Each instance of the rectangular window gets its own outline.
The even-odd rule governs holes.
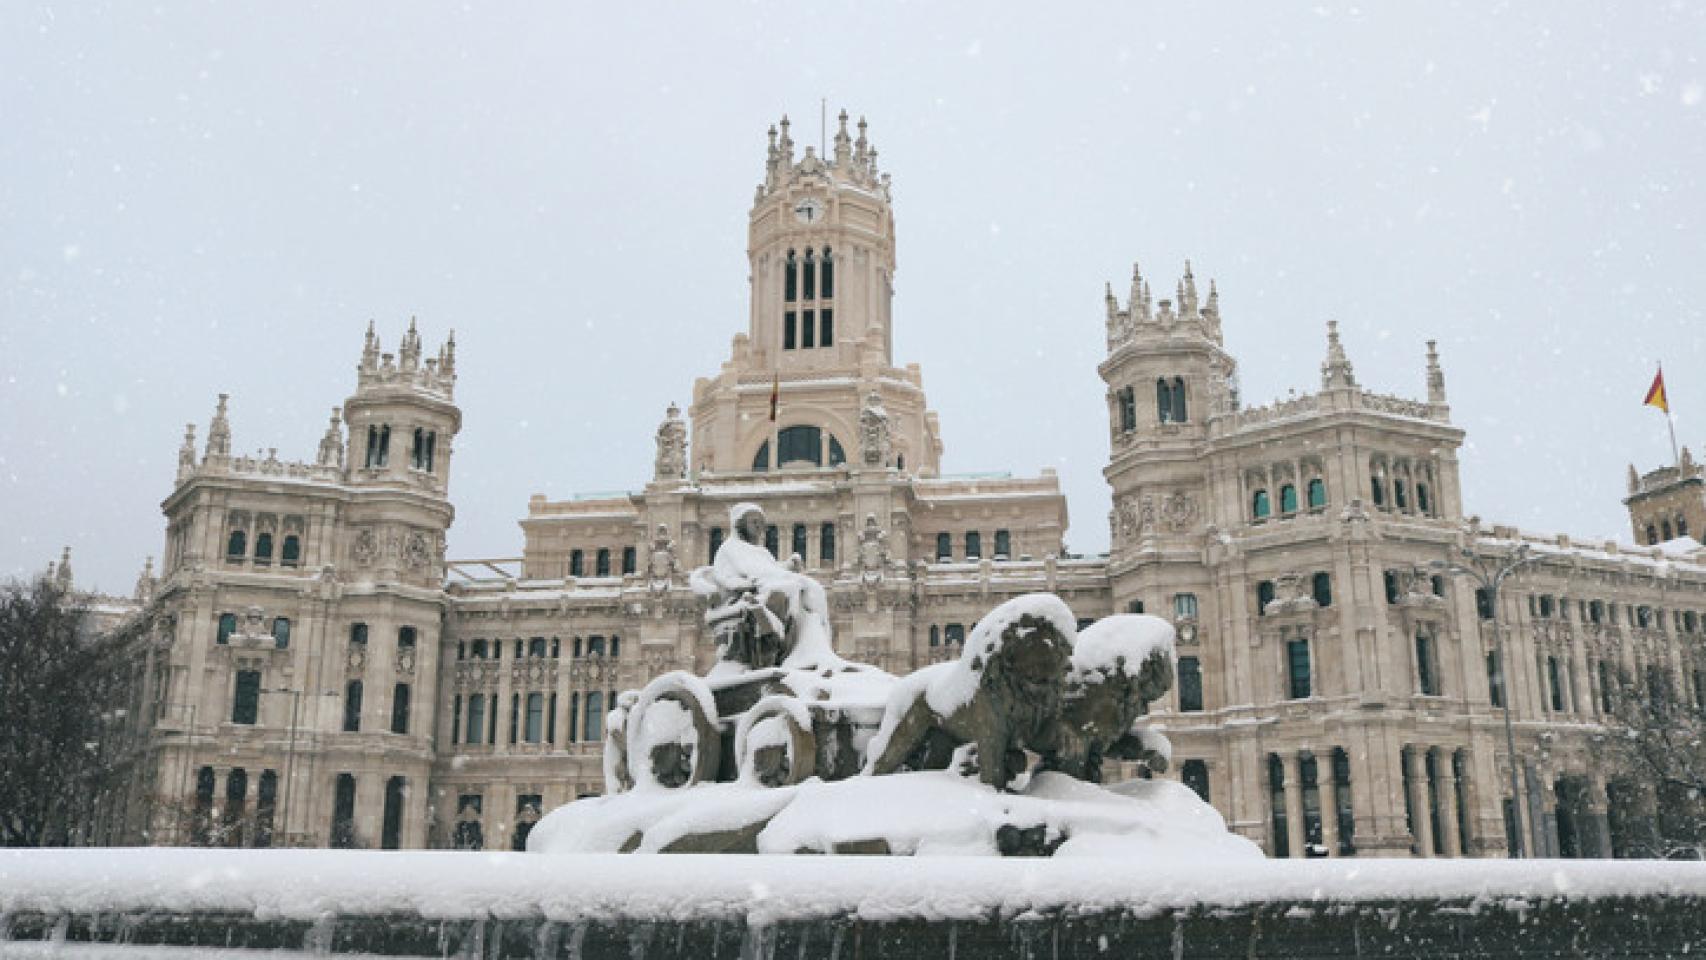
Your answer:
[[[1614,712],[1614,692],[1616,688],[1616,681],[1609,661],[1599,660],[1597,665],[1600,688],[1600,703],[1602,713],[1609,715]]]
[[[783,339],[783,348],[787,350],[796,349],[796,325],[797,319],[794,311],[785,311],[784,316]]]
[[[834,339],[833,309],[825,308],[820,311],[820,338],[819,343],[820,347],[833,347]]]
[[[466,727],[467,733],[466,743],[479,745],[485,741],[486,699],[485,694],[474,694],[469,697],[468,716]]]
[[[810,301],[816,299],[816,264],[809,251],[802,267],[802,299]],[[810,342],[805,345],[810,347]]]
[[[1563,712],[1565,708],[1563,692],[1559,668],[1558,658],[1549,656],[1547,662],[1548,680],[1552,709],[1557,712]]]
[[[1289,694],[1291,699],[1303,699],[1311,696],[1312,682],[1309,643],[1304,639],[1297,639],[1288,642],[1287,647]]]
[[[409,730],[409,723],[411,692],[411,686],[407,683],[397,683],[394,688],[392,707],[391,732],[398,734],[407,734]]]
[[[243,670],[237,672],[232,714],[232,723],[251,725],[257,723],[261,675],[259,671]]]
[[[1174,595],[1174,612],[1176,618],[1189,619],[1195,619],[1198,615],[1198,601],[1195,593],[1182,593]]]
[[[1133,614],[1140,614],[1144,613],[1144,601],[1140,599],[1133,599],[1127,603],[1127,612]]]
[[[1179,699],[1179,708],[1181,712],[1199,712],[1203,710],[1203,695],[1202,678],[1199,658],[1192,656],[1178,657]]]
[[[635,546],[627,546],[623,548],[621,563],[621,573],[625,575],[635,574],[637,567],[637,552]]]
[[[1477,613],[1480,619],[1487,620],[1493,619],[1493,607],[1490,592],[1485,588],[1476,588],[1475,595]]]
[[[995,533],[995,554],[994,559],[1001,560],[1007,560],[1011,558],[1011,535],[1009,530],[999,528]]]
[[[810,349],[814,347],[816,321],[815,310],[803,310],[800,331],[800,346],[804,349]]]
[[[831,252],[826,248],[821,265],[821,298],[827,300],[834,298],[834,261]]]
[[[524,736],[526,743],[538,743],[542,741],[543,725],[544,698],[542,693],[535,692],[527,694]]]
[[[1415,638],[1415,651],[1419,693],[1424,695],[1435,696],[1440,694],[1433,657],[1433,646],[1432,639],[1426,632],[1418,632]]]
[[[355,818],[356,784],[354,776],[348,773],[339,773],[336,782],[333,816],[330,834],[330,846],[334,848],[349,848],[354,846],[355,838],[354,824]]]

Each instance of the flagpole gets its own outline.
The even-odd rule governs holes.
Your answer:
[[[1669,406],[1667,388],[1665,397],[1666,405],[1664,410],[1673,451],[1673,466],[1680,468],[1680,456],[1675,431],[1674,416]],[[1662,361],[1659,365],[1659,375],[1662,379]]]

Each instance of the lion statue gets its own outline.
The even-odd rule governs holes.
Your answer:
[[[1029,765],[1025,750],[1041,753],[1057,752],[1059,716],[1066,677],[1075,638],[1075,624],[1070,609],[1054,595],[1033,594],[1006,601],[976,625],[960,659],[925,668],[900,681],[889,701],[878,731],[870,746],[866,774],[881,775],[907,768],[918,770],[947,768],[961,745],[975,746],[978,776],[985,783],[1003,790]]]
[[[1041,769],[1058,771],[1089,782],[1102,783],[1102,762],[1109,757],[1143,762],[1151,772],[1164,773],[1168,766],[1168,745],[1158,732],[1134,729],[1133,724],[1148,713],[1147,706],[1171,689],[1174,678],[1174,627],[1157,616],[1124,614],[1104,618],[1080,632],[1074,647],[1053,748],[1042,752]]]

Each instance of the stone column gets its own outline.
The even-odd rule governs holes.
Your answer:
[[[1405,749],[1405,768],[1408,775],[1413,839],[1420,857],[1429,858],[1434,857],[1434,847],[1431,824],[1428,783],[1424,759],[1424,748],[1416,745],[1411,745]]]
[[[1458,821],[1457,782],[1453,769],[1451,753],[1443,749],[1436,752],[1437,790],[1440,812],[1440,825],[1443,832],[1443,853],[1445,857],[1455,858],[1463,855]]]
[[[1317,779],[1322,821],[1322,843],[1327,849],[1328,857],[1338,857],[1340,842],[1337,817],[1337,785],[1332,774],[1332,753],[1327,753],[1325,764],[1317,754]]]
[[[1295,750],[1282,754],[1284,777],[1283,786],[1289,856],[1296,858],[1304,858],[1306,838],[1299,754]]]

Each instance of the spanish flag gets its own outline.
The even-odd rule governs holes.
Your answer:
[[[1642,404],[1656,407],[1669,414],[1668,403],[1661,366]],[[774,400],[773,402],[773,419],[774,417]]]
[[[769,421],[776,422],[778,418],[779,402],[779,370],[775,375],[769,402]],[[1662,398],[1662,387],[1660,393]]]

